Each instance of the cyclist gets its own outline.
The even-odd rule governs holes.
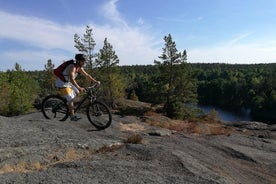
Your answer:
[[[85,56],[82,54],[76,54],[75,57],[75,62],[67,65],[61,72],[65,79],[65,81],[61,79],[58,77],[56,81],[56,85],[60,90],[62,96],[65,97],[68,103],[70,116],[71,121],[77,121],[82,118],[75,115],[74,112],[74,103],[73,101],[77,94],[78,94],[85,91],[85,88],[79,86],[75,79],[76,78],[78,74],[82,74],[86,79],[99,84],[101,82],[96,80],[84,70],[83,67],[85,63]]]

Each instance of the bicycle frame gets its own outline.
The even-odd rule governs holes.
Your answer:
[[[96,99],[96,97],[93,90],[91,89],[93,88],[88,88],[86,89],[86,93],[85,97],[82,98],[80,102],[79,101],[74,109],[75,112],[79,112],[78,111],[82,106],[85,101],[88,100],[90,101],[89,104],[93,103]]]
[[[87,95],[79,102],[78,102],[74,109],[75,112],[79,112],[78,111],[82,106],[82,105],[85,101],[89,99],[89,96]],[[91,101],[90,102],[91,104]]]

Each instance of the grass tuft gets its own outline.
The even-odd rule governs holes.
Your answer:
[[[141,135],[137,134],[132,135],[128,136],[126,140],[124,141],[125,143],[136,144],[141,144],[142,143],[142,139],[143,139]]]
[[[28,163],[24,161],[20,161],[20,162],[14,165],[5,164],[1,169],[0,167],[0,174],[15,172],[20,173],[26,173],[31,171],[38,170],[42,169],[44,167],[40,164],[42,163],[36,162]]]
[[[123,145],[121,144],[113,144],[115,145],[106,146],[106,145],[102,147],[95,151],[96,154],[100,153],[113,152],[114,152],[120,149],[120,147],[121,149]]]
[[[56,164],[64,163],[69,162],[73,162],[78,160],[90,158],[94,155],[98,153],[112,152],[118,150],[124,145],[120,144],[113,145],[109,146],[104,146],[95,151],[91,149],[87,150],[72,148],[72,147],[65,149],[57,149],[57,150],[53,152],[48,154],[47,159],[48,157],[48,162],[43,164],[38,161],[28,162],[22,160],[15,164],[6,164],[1,167],[0,168],[0,174],[11,173],[24,173],[31,172],[39,170],[44,170]]]

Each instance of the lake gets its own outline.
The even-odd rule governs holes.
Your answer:
[[[248,109],[241,109],[240,111],[236,112],[232,112],[225,110],[222,109],[218,107],[207,105],[200,105],[200,104],[196,106],[201,109],[202,109],[204,113],[208,114],[211,110],[216,110],[218,112],[219,118],[223,121],[232,121],[230,122],[237,121],[250,121],[252,120],[250,116],[250,110]]]

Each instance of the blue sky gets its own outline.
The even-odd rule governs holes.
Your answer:
[[[96,42],[95,53],[102,48],[105,37],[113,47],[120,60],[120,65],[152,64],[161,55],[164,44],[164,36],[171,34],[179,52],[187,50],[189,63],[244,63],[276,63],[276,0],[153,0],[81,0],[77,1],[71,0],[0,0],[0,71],[14,68],[15,62],[19,63],[24,70],[43,70],[47,60],[51,59],[56,66],[65,60],[73,58],[74,54],[78,52],[74,46],[73,38],[75,33],[83,35],[87,24],[93,29],[93,37]]]

